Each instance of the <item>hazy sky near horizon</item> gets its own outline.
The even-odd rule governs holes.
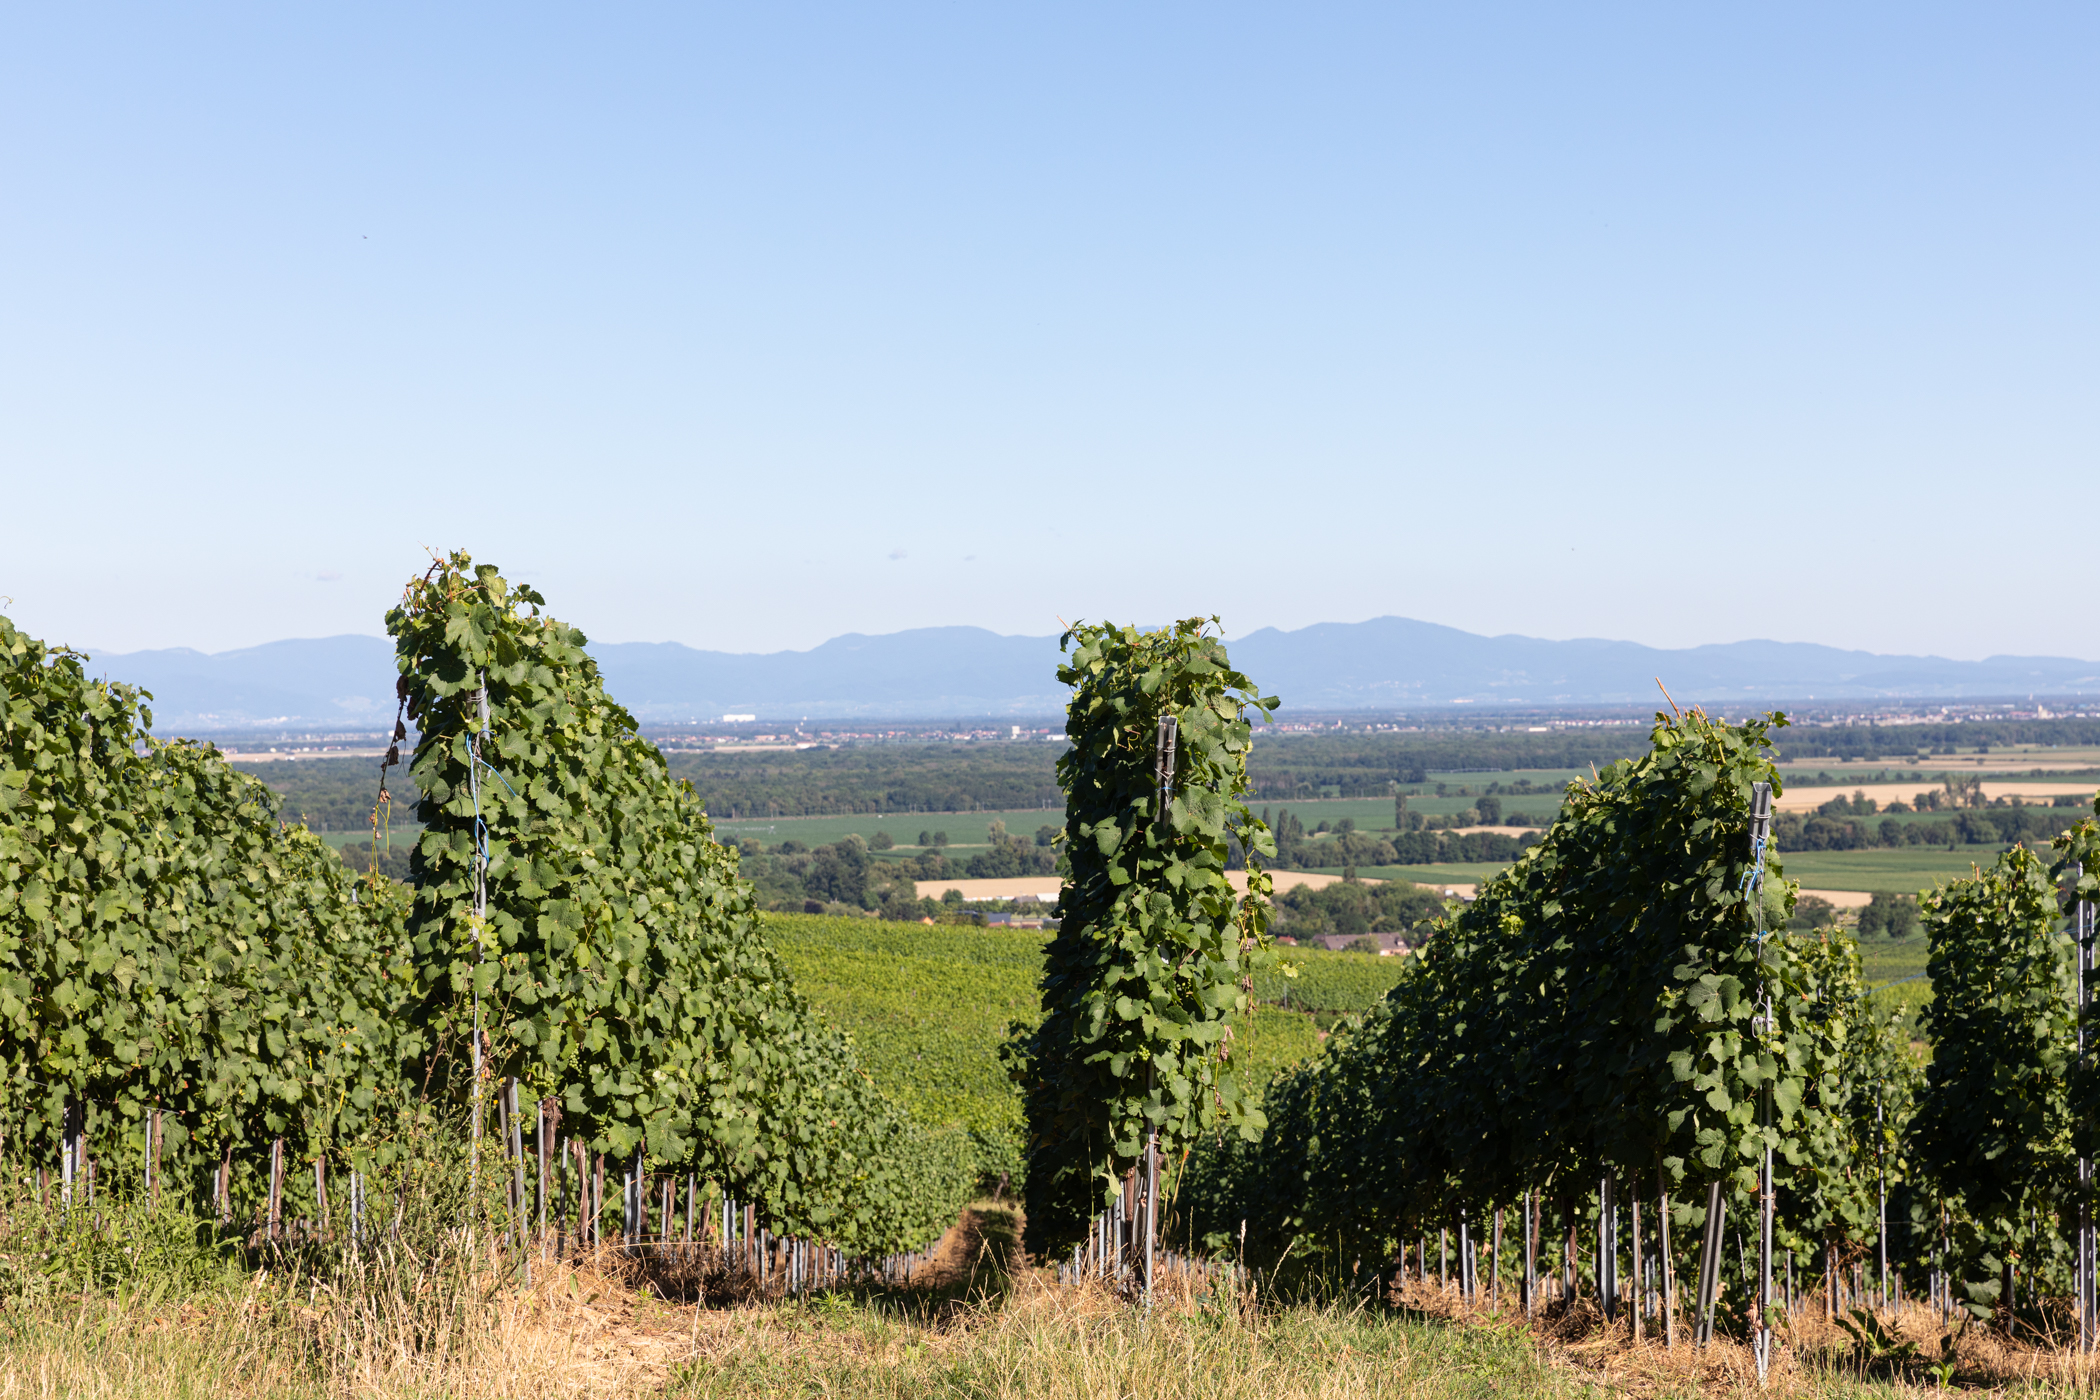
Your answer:
[[[2089,5],[1166,5],[22,6],[0,24],[0,607],[39,636],[118,651],[373,632],[428,548],[464,548],[548,593],[553,611],[598,637],[738,650],[802,649],[839,633],[958,623],[1043,635],[1064,619],[1221,613],[1230,634],[1395,613],[1479,631],[1685,645],[1760,637],[1953,656],[2100,653],[2082,600],[2097,477],[2100,11]]]

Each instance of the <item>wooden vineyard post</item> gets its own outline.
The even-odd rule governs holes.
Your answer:
[[[314,1177],[316,1196],[316,1203],[321,1237],[325,1239],[329,1236],[330,1216],[329,1205],[325,1181],[325,1157],[317,1156],[314,1161]]]
[[[1725,1204],[1721,1181],[1715,1180],[1709,1184],[1705,1226],[1703,1235],[1698,1290],[1695,1344],[1703,1348],[1711,1342],[1712,1318],[1722,1252],[1722,1220]]]

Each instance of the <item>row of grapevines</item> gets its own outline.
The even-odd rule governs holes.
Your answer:
[[[332,1154],[372,1166],[390,1161],[399,1146],[401,1066],[418,1048],[402,1031],[396,994],[405,966],[401,904],[381,885],[360,896],[338,859],[307,831],[280,827],[274,795],[203,745],[155,740],[142,692],[88,678],[80,654],[45,646],[0,617],[0,672],[7,702],[0,718],[0,1089],[0,1131],[19,1161],[56,1164],[66,1106],[83,1110],[92,1154],[105,1165],[144,1166],[148,1114],[160,1114],[160,1168],[176,1189],[205,1194],[214,1169],[228,1169],[236,1202],[260,1197],[272,1141],[284,1138],[293,1165]]]
[[[2065,928],[2056,887],[2039,855],[2016,845],[1989,870],[1931,891],[1921,902],[1934,995],[1923,1014],[1933,1053],[1906,1146],[1932,1190],[1926,1229],[1944,1228],[1947,1266],[1963,1301],[1980,1314],[2013,1303],[2008,1284],[2015,1267],[2057,1291],[2068,1285],[2071,1248],[2066,1229],[2077,1208],[2071,1085],[2076,1058],[2075,942]],[[2071,860],[2092,849],[2091,821],[2057,843]]]
[[[519,1078],[531,1095],[560,1101],[564,1132],[620,1159],[640,1153],[655,1167],[702,1172],[761,1205],[775,1228],[869,1250],[921,1243],[950,1219],[968,1173],[947,1178],[919,1168],[930,1156],[914,1130],[861,1072],[847,1038],[811,1013],[761,932],[749,886],[737,879],[737,853],[717,843],[699,800],[606,692],[580,632],[544,614],[538,593],[509,585],[494,568],[456,554],[435,564],[389,615],[407,711],[420,730],[411,767],[423,830],[410,860],[415,900],[407,923],[415,967],[409,1023],[427,1042],[454,1097],[475,1092],[467,1077],[476,1014],[486,1029],[489,1076]],[[486,919],[474,912],[478,864],[486,858]]]
[[[1761,920],[1785,914],[1792,895],[1772,861],[1773,909],[1753,904],[1749,819],[1753,782],[1776,782],[1767,721],[1728,725],[1697,713],[1658,716],[1649,752],[1572,786],[1559,819],[1539,844],[1441,925],[1380,1009],[1318,1063],[1271,1086],[1268,1113],[1291,1124],[1256,1146],[1219,1151],[1190,1184],[1199,1230],[1221,1242],[1246,1221],[1251,1254],[1313,1267],[1387,1260],[1410,1235],[1556,1182],[1595,1182],[1601,1171],[1653,1182],[1657,1171],[1680,1203],[1683,1225],[1697,1217],[1685,1188],[1713,1181],[1747,1197],[1768,1144],[1786,1162],[1801,1160],[1802,1099],[1830,1070],[1830,1036],[1818,1033],[1814,981],[1798,947],[1759,935]],[[1754,1024],[1765,989],[1771,993],[1773,1025],[1761,1034]],[[1770,1087],[1772,1122],[1764,1123],[1758,1099]]]
[[[1236,893],[1225,875],[1235,840],[1252,856],[1274,856],[1273,840],[1248,807],[1249,708],[1265,715],[1277,702],[1262,698],[1199,619],[1155,631],[1082,624],[1065,633],[1059,680],[1073,687],[1066,726],[1072,747],[1057,762],[1067,800],[1066,842],[1072,873],[1059,906],[1063,921],[1046,954],[1039,1025],[1017,1026],[1008,1061],[1024,1093],[1028,1140],[1028,1246],[1041,1257],[1064,1251],[1080,1238],[1156,1129],[1163,1151],[1173,1151],[1213,1129],[1259,1134],[1262,1115],[1231,1063],[1230,1019],[1251,1007],[1251,973],[1268,961],[1266,876],[1251,867],[1248,897]],[[1162,809],[1155,760],[1159,722],[1170,715],[1179,725],[1171,797]]]
[[[1898,1188],[1913,1174],[1903,1146],[1924,1067],[1910,1047],[1900,1015],[1875,1010],[1864,982],[1858,945],[1850,935],[1832,927],[1797,940],[1808,1010],[1805,1029],[1815,1044],[1811,1060],[1818,1070],[1806,1092],[1796,1150],[1779,1175],[1775,1235],[1782,1252],[1819,1267],[1833,1261],[1851,1261],[1880,1239],[1883,1189]]]

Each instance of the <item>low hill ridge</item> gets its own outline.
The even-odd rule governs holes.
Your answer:
[[[1645,704],[1654,696],[1653,677],[1661,676],[1681,703],[2100,694],[2100,663],[2070,658],[1993,656],[1980,661],[1879,654],[1810,644],[1753,640],[1672,650],[1601,639],[1548,640],[1512,634],[1490,637],[1408,618],[1382,617],[1355,623],[1322,623],[1291,631],[1263,628],[1231,641],[1233,660],[1295,711],[1389,710],[1457,704]],[[767,720],[1051,715],[1065,699],[1054,679],[1056,640],[958,626],[912,629],[883,635],[845,634],[806,651],[747,654],[705,651],[674,643],[596,643],[592,645],[613,694],[646,722],[709,720],[745,712]],[[344,636],[282,641],[210,655],[187,648],[93,655],[92,672],[153,690],[158,728],[205,730],[285,723],[373,729],[391,720],[394,711],[392,645],[380,637]]]

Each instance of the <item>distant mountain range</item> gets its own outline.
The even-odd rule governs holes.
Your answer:
[[[1527,705],[1646,704],[1660,675],[1680,703],[2100,694],[2100,663],[2067,658],[1995,657],[1975,662],[1851,651],[1810,644],[1749,641],[1672,650],[1601,640],[1550,641],[1513,635],[1487,637],[1401,617],[1257,631],[1229,643],[1234,662],[1292,711],[1398,710],[1462,704]],[[702,651],[674,643],[611,643],[591,646],[614,696],[643,720],[672,723],[749,713],[765,720],[1052,715],[1062,708],[1056,638],[1003,636],[971,626],[837,637],[809,651],[747,654]],[[157,729],[208,731],[272,725],[379,727],[394,715],[392,643],[378,637],[348,636],[279,642],[212,655],[181,648],[92,657],[92,672],[153,691]]]

